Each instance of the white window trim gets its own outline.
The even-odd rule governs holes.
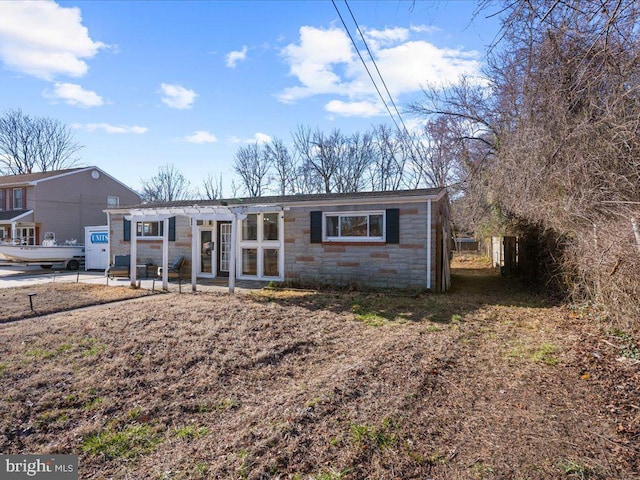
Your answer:
[[[138,235],[138,231],[137,224],[140,223],[157,223],[158,225],[158,231],[159,233],[161,229],[163,224],[163,221],[140,221],[136,222],[136,238],[143,241],[146,240],[160,240],[164,239],[162,234],[156,235]],[[141,232],[143,232],[143,228],[141,228]]]
[[[119,197],[120,196],[107,195],[107,208],[116,208],[120,206]],[[115,205],[110,205],[110,199],[115,199]]]
[[[19,240],[19,245],[35,245],[37,240],[35,236],[35,224],[31,225],[21,225],[16,228],[16,236],[14,240]],[[28,239],[25,243],[24,239]],[[26,235],[23,234],[26,233]]]
[[[238,227],[237,256],[236,254],[237,276],[238,279],[252,280],[284,280],[284,216],[283,212],[273,211],[265,211],[263,212],[257,212],[258,217],[257,234],[257,240],[242,240],[242,229],[244,220],[239,223]],[[274,214],[278,215],[278,240],[263,240],[263,224],[263,214]],[[264,249],[274,249],[278,251],[278,264],[279,276],[267,276],[263,275],[264,265]],[[257,275],[242,274],[242,250],[252,248],[257,250]]]
[[[14,188],[12,191],[12,196],[13,210],[24,210],[25,208],[25,204],[24,206],[25,201],[23,195],[22,196],[23,190],[24,189],[20,188]],[[20,208],[16,207],[16,192],[20,191]]]
[[[4,190],[0,189],[0,211],[4,211],[4,199],[5,201],[4,194],[5,196]]]
[[[350,242],[375,243],[386,243],[386,210],[375,210],[373,211],[356,211],[334,212],[323,212],[322,223],[322,236],[323,242],[341,242],[345,243]],[[375,237],[367,236],[328,236],[326,230],[326,218],[329,217],[369,216],[372,215],[382,215],[382,236]],[[340,229],[340,220],[338,220],[338,225]]]
[[[203,278],[214,278],[217,276],[218,264],[218,255],[217,227],[212,220],[210,224],[196,225],[197,233],[197,237],[196,246],[198,254],[197,255],[197,276]],[[211,235],[213,247],[210,251],[211,261],[211,272],[202,272],[202,232],[211,232]],[[200,221],[206,224],[207,221]]]

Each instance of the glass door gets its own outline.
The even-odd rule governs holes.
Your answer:
[[[231,249],[231,236],[232,224],[229,222],[218,222],[218,267],[217,272],[218,276],[223,276],[228,277],[231,258],[230,259]]]
[[[19,245],[35,245],[35,227],[17,227],[17,237]]]
[[[211,228],[199,230],[199,250],[200,254],[199,271],[199,275],[204,276],[213,276],[214,272],[213,267],[213,255],[215,251],[215,245],[213,239],[213,232]]]

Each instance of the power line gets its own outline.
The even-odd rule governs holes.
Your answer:
[[[406,132],[408,133],[407,128],[394,100],[380,71],[373,55],[366,41],[358,23],[347,1],[348,0],[343,0],[348,10],[365,47],[380,79],[395,111],[403,126]]]
[[[371,81],[378,95],[398,130],[401,130],[383,96],[378,87],[376,82],[373,77],[367,65],[358,48],[354,38],[351,34],[349,29],[344,20],[341,13],[336,4],[335,0],[331,0],[334,7],[344,27],[346,32],[350,39]]]
[[[404,132],[404,136],[409,143],[409,150],[416,160],[419,156],[419,150],[415,145],[413,140],[394,100],[378,67],[374,57],[367,43],[356,19],[346,0],[344,2],[349,12],[364,45],[389,98],[399,120],[403,128],[401,129],[371,73],[345,21],[341,13],[336,4],[335,0],[331,0],[334,7],[367,73],[378,95],[399,132]]]

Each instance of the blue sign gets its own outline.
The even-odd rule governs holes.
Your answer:
[[[92,244],[104,244],[108,243],[108,233],[106,232],[103,232],[99,233],[91,233],[90,240]]]

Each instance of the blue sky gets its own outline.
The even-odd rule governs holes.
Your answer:
[[[337,127],[347,133],[367,130],[372,124],[391,123],[356,53],[330,0],[304,1],[263,1],[37,1],[0,1],[0,111],[19,108],[29,115],[57,118],[74,128],[77,142],[84,146],[80,160],[83,165],[96,165],[135,189],[140,188],[140,180],[154,176],[161,165],[173,163],[197,189],[208,174],[222,174],[228,196],[234,154],[240,146],[278,136],[288,142],[298,124],[327,131]],[[486,47],[497,33],[497,19],[473,18],[475,2],[449,1],[350,0],[349,4],[398,107],[420,98],[420,87],[431,82],[454,83],[460,74],[480,75]],[[335,0],[353,35],[357,33],[343,0]],[[407,123],[418,121],[406,115]],[[357,44],[366,59],[362,43]]]

